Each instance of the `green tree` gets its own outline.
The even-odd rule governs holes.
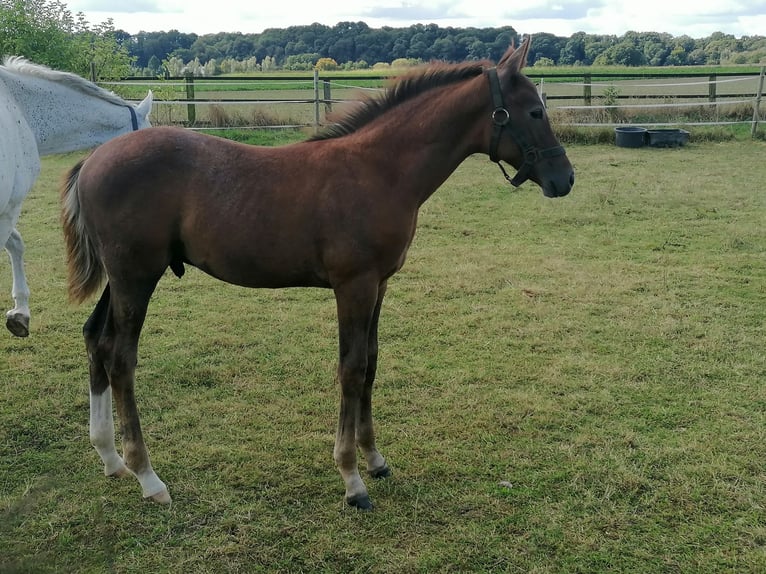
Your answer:
[[[559,63],[563,65],[581,65],[586,63],[586,54],[585,52],[586,36],[585,32],[577,32],[569,38],[561,50]]]
[[[203,72],[205,76],[212,76],[219,75],[221,71],[218,62],[215,58],[210,58],[203,66]]]
[[[489,58],[490,49],[488,45],[484,42],[477,39],[470,44],[468,48],[468,58],[474,60],[483,60]]]
[[[445,61],[458,61],[460,58],[457,53],[457,46],[451,36],[447,36],[436,40],[433,44],[430,50],[431,56],[435,59]]]
[[[547,33],[539,33],[532,36],[532,43],[530,49],[530,59],[529,63],[533,65],[540,59],[548,59],[555,63],[559,60],[561,53],[567,42],[566,38],[560,37]]]
[[[152,56],[149,60],[147,67],[151,75],[155,75],[156,76],[161,74],[162,65],[160,60],[156,56],[152,55]]]
[[[130,75],[135,59],[129,55],[126,47],[117,41],[113,23],[111,19],[91,27],[82,13],[78,13],[72,40],[73,55],[69,69],[74,72],[86,77],[94,71],[96,78],[107,79],[115,79]]]
[[[671,44],[664,42],[653,40],[649,40],[644,43],[643,52],[646,63],[651,66],[660,66],[664,65],[669,54]]]
[[[167,71],[168,75],[175,77],[181,76],[183,72],[184,68],[184,60],[177,56],[172,56],[162,63],[164,67]]]
[[[276,62],[272,56],[266,56],[261,63],[261,70],[265,72],[271,71],[277,68]]]
[[[589,65],[593,64],[596,58],[609,48],[617,43],[617,37],[612,35],[586,35],[584,47],[585,59],[583,62],[585,65]]]
[[[64,3],[57,0],[0,0],[0,53],[23,56],[33,61],[56,69],[74,72],[85,77],[90,77],[92,65],[97,77],[112,78],[127,75],[131,68],[132,60],[123,44],[119,43],[111,20],[91,27],[80,12],[75,19]]]
[[[56,0],[0,0],[0,53],[23,56],[32,61],[58,69],[70,70],[71,61],[74,56],[71,43],[74,30],[74,21],[71,13],[63,3]]]
[[[666,64],[672,66],[678,66],[687,64],[687,53],[682,45],[676,44],[671,51],[667,59],[666,60]]]
[[[288,56],[285,61],[283,68],[287,70],[300,71],[304,70],[305,71],[312,70],[320,57],[319,54],[313,53],[308,53],[306,54],[297,54]]]
[[[596,57],[594,61],[595,65],[613,65],[636,66],[644,64],[644,54],[637,48],[633,42],[628,39],[610,47]]]

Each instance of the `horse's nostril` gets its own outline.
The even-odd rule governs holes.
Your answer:
[[[575,182],[575,176],[574,172],[572,172],[569,179],[570,186],[573,186]]]

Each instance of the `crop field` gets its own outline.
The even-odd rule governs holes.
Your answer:
[[[135,390],[154,467],[175,499],[170,508],[144,502],[135,479],[107,479],[88,439],[88,372],[80,329],[95,302],[76,307],[68,304],[57,191],[62,174],[80,158],[79,153],[45,158],[42,176],[25,203],[19,227],[27,246],[27,270],[32,290],[32,334],[25,340],[0,332],[0,573],[501,572],[536,573],[757,573],[766,571],[766,225],[766,142],[698,143],[676,149],[622,149],[611,145],[567,146],[578,180],[570,196],[549,201],[530,182],[513,191],[485,156],[470,157],[422,209],[417,233],[404,268],[391,279],[381,318],[379,370],[374,401],[379,446],[394,470],[390,479],[367,482],[376,509],[366,514],[343,505],[343,484],[331,461],[339,394],[334,378],[337,353],[335,307],[330,290],[248,290],[219,282],[191,268],[181,280],[167,272],[153,297],[141,342]],[[0,293],[8,309],[11,278],[9,264],[0,264]]]

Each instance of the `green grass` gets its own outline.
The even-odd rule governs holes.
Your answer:
[[[291,143],[305,139],[314,132],[311,128],[304,129],[254,129],[250,130],[236,129],[216,129],[206,130],[205,133],[221,137],[242,143],[253,145],[260,145],[273,146]]]
[[[32,335],[24,340],[0,336],[0,572],[534,572],[753,572],[766,571],[766,415],[764,324],[766,317],[765,143],[757,142],[693,143],[679,150],[623,149],[611,145],[569,146],[578,181],[570,197],[547,201],[530,183],[513,192],[486,157],[470,158],[422,209],[418,231],[405,267],[391,281],[381,320],[381,359],[375,399],[379,445],[395,471],[389,480],[368,482],[376,511],[362,514],[342,505],[343,486],[331,459],[339,396],[333,377],[337,352],[334,301],[324,290],[247,290],[218,282],[191,268],[181,281],[169,274],[161,281],[150,308],[139,351],[137,395],[153,464],[175,498],[170,509],[142,502],[136,480],[107,480],[88,440],[87,364],[79,329],[93,306],[67,304],[56,185],[78,154],[46,158],[41,179],[25,203],[20,228],[27,244],[27,265],[32,291]],[[0,294],[11,291],[8,264],[0,272]]]

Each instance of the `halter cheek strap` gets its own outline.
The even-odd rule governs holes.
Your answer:
[[[127,107],[128,107],[130,114],[131,118],[131,122],[133,131],[137,131],[139,129],[137,115],[135,109],[132,105],[128,105]]]
[[[495,162],[500,168],[506,180],[516,187],[528,179],[535,164],[543,159],[566,154],[564,148],[560,145],[541,150],[528,143],[522,132],[512,124],[510,113],[505,106],[496,66],[485,70],[489,83],[493,106],[491,118],[493,126],[490,143],[489,156],[491,161]],[[498,151],[500,140],[504,129],[508,129],[513,139],[521,149],[524,157],[524,161],[513,178],[509,176],[500,162]]]

